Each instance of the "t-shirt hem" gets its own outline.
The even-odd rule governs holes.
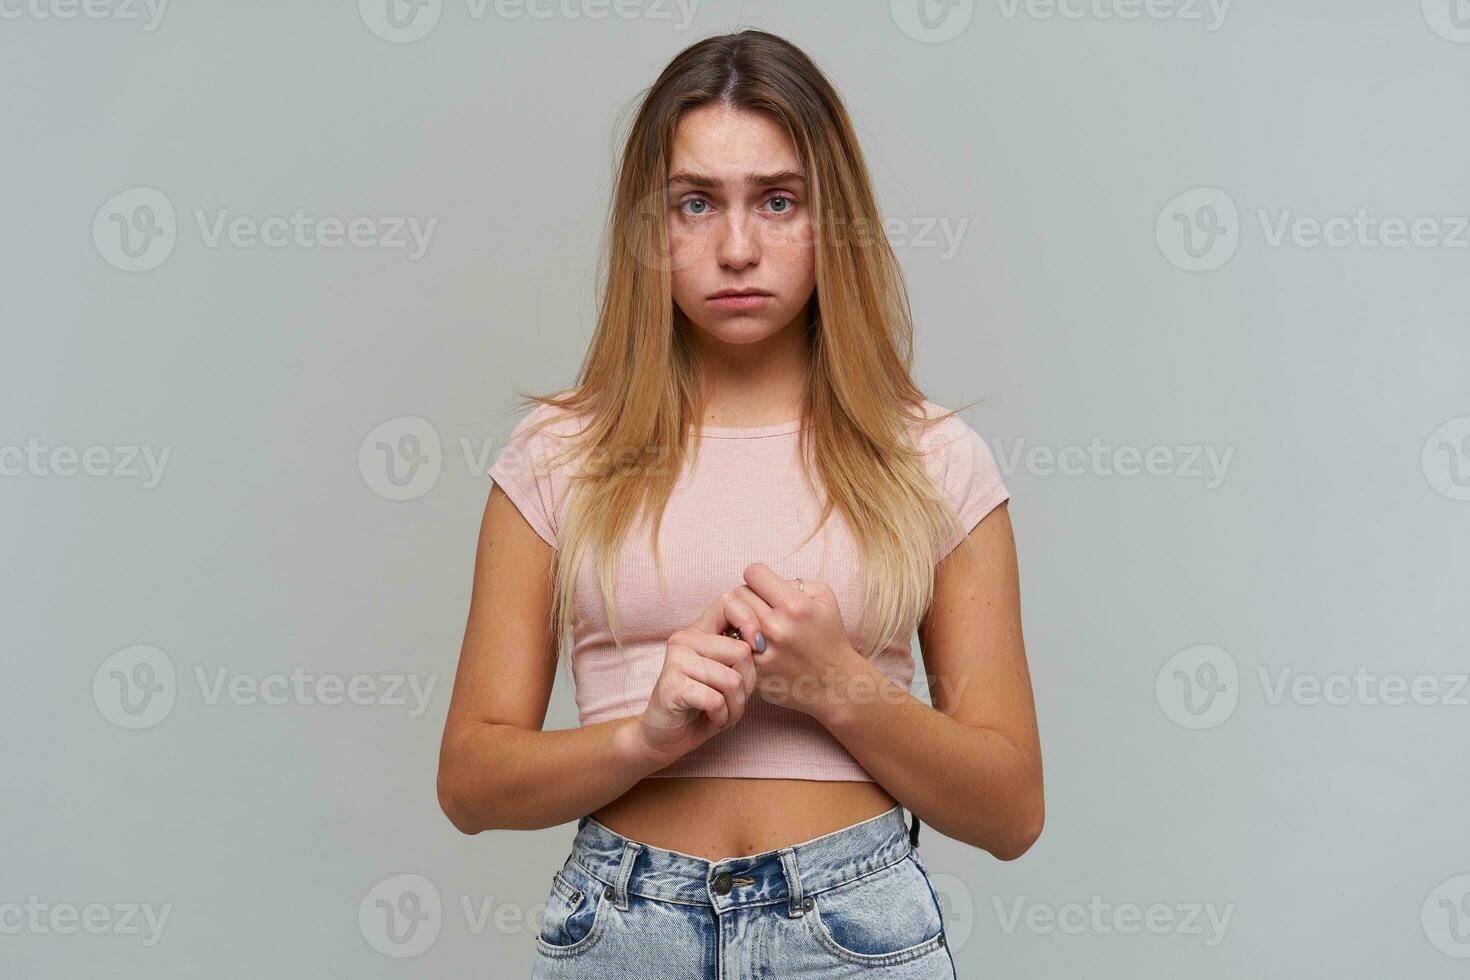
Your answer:
[[[1005,485],[999,485],[988,493],[972,501],[958,516],[959,525],[963,533],[951,539],[941,557],[945,557],[956,548],[981,521],[1002,502],[1011,497]]]
[[[557,547],[555,536],[540,516],[537,505],[538,501],[534,491],[522,485],[513,479],[507,480],[497,473],[497,469],[493,468],[487,474],[497,486],[501,488],[536,534],[553,548]]]
[[[648,774],[647,778],[675,778],[679,777],[724,778],[792,779],[815,781],[844,781],[877,782],[865,770],[848,767],[825,766],[818,769],[806,768],[783,771],[773,771],[748,767],[724,765],[720,766],[704,766],[687,770],[668,771],[671,767]]]

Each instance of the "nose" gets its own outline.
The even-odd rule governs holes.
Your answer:
[[[717,249],[717,258],[722,266],[735,270],[742,269],[759,261],[759,244],[758,237],[747,224],[749,219],[740,215],[735,215],[726,219],[722,224]]]

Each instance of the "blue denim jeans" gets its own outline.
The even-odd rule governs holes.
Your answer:
[[[711,861],[626,838],[587,815],[580,818],[570,854],[555,875],[538,930],[533,977],[659,980],[770,980],[874,974],[892,978],[955,978],[957,974],[946,940],[940,906],[916,847],[912,847],[900,805],[882,814],[810,840],[759,854]]]

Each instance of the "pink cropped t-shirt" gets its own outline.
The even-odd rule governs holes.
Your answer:
[[[861,633],[862,572],[855,540],[841,514],[834,511],[820,531],[798,549],[820,516],[820,506],[798,472],[799,420],[752,428],[701,426],[702,448],[686,467],[668,502],[660,532],[662,575],[656,569],[646,527],[629,534],[617,564],[615,597],[624,647],[615,647],[592,562],[581,562],[573,599],[571,663],[581,726],[642,713],[662,666],[668,636],[687,626],[722,593],[742,583],[746,566],[762,561],[783,577],[822,581],[833,589],[856,650],[866,649],[872,640]],[[843,745],[809,714],[763,700],[756,691],[739,722],[650,776],[748,777],[874,781]],[[573,419],[560,419],[527,438],[527,427],[556,409],[540,404],[517,425],[488,472],[539,536],[555,549],[575,461],[546,462],[567,455],[559,436],[575,433],[582,425]],[[988,444],[958,415],[925,429],[917,438],[929,471],[954,506],[960,527],[941,550],[941,558],[1008,495]],[[872,663],[907,690],[915,672],[910,629],[872,657]],[[947,411],[925,400],[928,418]]]

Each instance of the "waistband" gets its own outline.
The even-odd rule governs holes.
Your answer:
[[[805,898],[902,861],[913,851],[901,804],[855,824],[803,842],[749,856],[709,860],[627,838],[589,816],[580,817],[570,859],[608,888],[618,908],[626,908],[628,894],[662,901],[714,907],[721,910],[786,902],[792,915],[802,914]]]

